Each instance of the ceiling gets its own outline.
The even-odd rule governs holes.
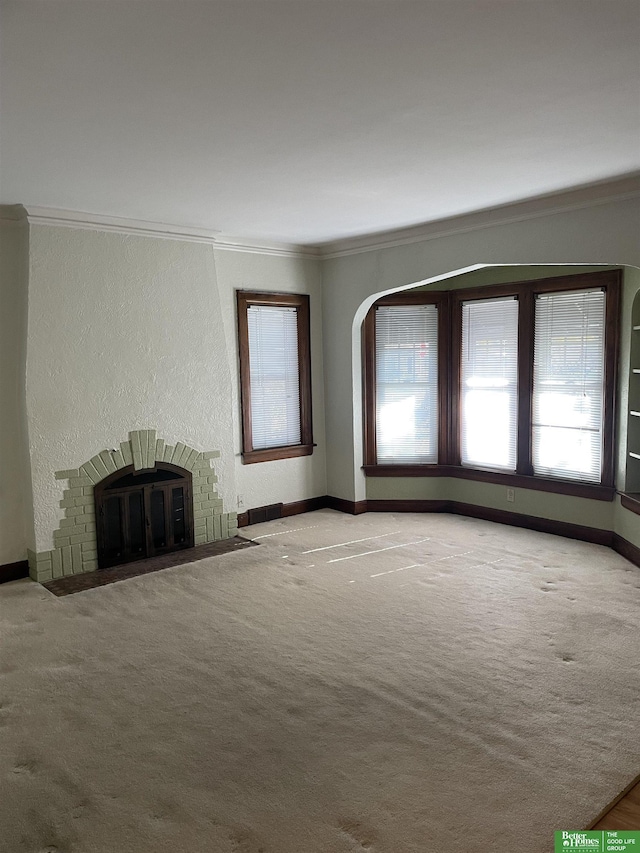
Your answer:
[[[640,4],[634,0],[316,0],[210,0],[2,0],[0,203],[34,205],[219,230],[221,234],[310,245],[415,225],[632,173],[640,169]]]

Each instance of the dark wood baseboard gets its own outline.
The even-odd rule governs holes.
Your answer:
[[[349,514],[356,515],[361,514],[367,511],[368,502],[365,500],[356,502],[331,496],[327,496],[327,500],[326,507]]]
[[[475,518],[556,535],[610,547],[634,564],[640,567],[640,548],[611,531],[570,523],[455,501],[439,500],[373,500],[353,501],[332,496],[321,496],[305,500],[282,505],[282,517],[287,517],[324,508],[328,508],[349,514],[356,515],[368,512],[417,512],[421,513],[444,512]],[[238,527],[248,526],[248,511],[238,516]]]
[[[265,515],[268,509],[276,506],[280,506],[280,512],[278,516],[270,516],[273,517],[288,517],[307,512],[313,511],[327,507],[329,498],[325,495],[285,504],[273,505],[253,508],[242,513],[238,514],[238,528],[249,526],[250,522],[250,513],[252,517],[260,517],[261,511],[265,511]]]
[[[29,575],[29,568],[27,560],[23,560],[8,564],[0,565],[0,583],[7,582],[28,577]]]
[[[611,531],[605,530],[554,520],[453,501],[449,511],[460,515],[477,518],[494,522],[533,530],[611,547],[613,543],[613,535]]]
[[[328,507],[328,497],[324,495],[300,501],[284,504],[283,509],[282,516],[287,517],[307,512],[310,512]]]
[[[625,508],[639,515],[640,515],[640,493],[620,493],[621,505]]]
[[[427,513],[436,512],[455,512],[451,508],[453,502],[446,500],[390,500],[370,499],[366,501],[366,511],[379,512],[423,512]]]
[[[612,546],[614,550],[631,562],[640,568],[640,548],[617,534],[614,533]]]

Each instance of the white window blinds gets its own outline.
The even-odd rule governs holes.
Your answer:
[[[401,306],[379,306],[376,311],[376,428],[378,463],[436,463],[438,459],[438,310],[435,305],[405,305]]]
[[[259,305],[249,305],[247,309],[251,393],[251,423],[253,449],[262,449],[301,443],[300,393],[299,378],[297,310],[291,307]]]
[[[517,460],[518,340],[518,301],[513,297],[464,302],[462,306],[461,409],[461,463],[466,466],[515,471]]]
[[[534,367],[532,443],[534,473],[590,482],[599,482],[601,478],[603,435],[604,381],[605,294],[602,290],[539,294],[535,308],[535,344]]]

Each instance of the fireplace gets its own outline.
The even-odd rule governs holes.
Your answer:
[[[104,479],[94,489],[98,568],[105,568],[193,546],[192,473],[169,463],[157,462],[155,470],[136,472],[133,466],[128,466]]]
[[[237,512],[225,512],[217,490],[217,478],[211,462],[220,455],[218,451],[201,451],[179,441],[172,445],[157,437],[155,429],[134,430],[117,448],[103,450],[75,469],[55,471],[55,480],[68,481],[59,501],[64,516],[52,534],[53,549],[45,551],[28,551],[30,576],[40,582],[117,565],[176,550],[232,537],[237,534]]]

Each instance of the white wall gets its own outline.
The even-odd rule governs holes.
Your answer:
[[[476,228],[408,244],[331,259],[325,262],[323,281],[325,376],[327,404],[328,488],[330,494],[350,500],[361,500],[367,497],[397,497],[398,483],[380,481],[367,483],[362,471],[362,406],[360,336],[361,320],[370,304],[383,293],[437,280],[454,272],[469,270],[477,266],[526,265],[598,264],[640,266],[640,201],[636,198],[603,203],[587,208],[563,211],[499,225]],[[538,493],[538,497],[527,495],[525,512],[575,522],[572,504]],[[456,499],[504,508],[495,490],[462,482],[445,486],[448,491],[456,491]],[[614,515],[618,517],[618,508],[594,503],[582,523],[611,528]],[[619,508],[625,519],[625,529],[640,527],[637,517]],[[419,497],[421,486],[404,482],[414,497]],[[623,339],[622,361],[628,360],[628,339]],[[625,305],[634,289],[631,283],[625,289]],[[425,479],[422,488],[426,499],[431,488]]]
[[[25,223],[0,219],[0,565],[24,560],[26,553],[27,505],[29,501],[29,476],[26,435],[26,420],[24,399],[27,316],[27,291],[28,235]]]
[[[76,467],[104,448],[116,448],[132,429],[154,428],[169,444],[181,440],[199,449],[220,449],[222,456],[215,464],[226,511],[236,510],[236,493],[245,493],[248,507],[279,501],[287,502],[326,492],[323,437],[321,425],[322,395],[320,288],[317,269],[296,259],[215,251],[211,244],[33,224],[30,230],[30,280],[26,394],[35,524],[35,550],[52,548],[52,534],[61,516],[62,484],[54,479],[54,471]],[[314,319],[314,382],[318,449],[310,458],[243,466],[240,457],[234,287],[296,290],[311,294]]]

